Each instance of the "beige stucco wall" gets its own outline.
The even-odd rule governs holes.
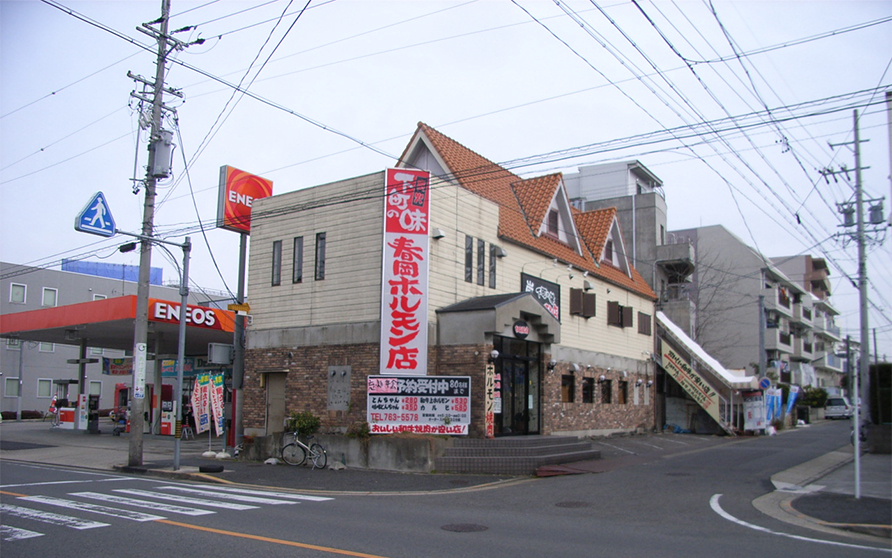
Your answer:
[[[383,173],[368,175],[255,201],[249,264],[248,297],[254,318],[251,330],[258,331],[380,321],[381,250],[383,199],[374,189],[383,190]],[[520,291],[522,272],[560,285],[562,306],[561,347],[613,355],[640,362],[653,348],[653,336],[638,334],[638,311],[653,317],[653,303],[648,299],[574,270],[572,280],[566,265],[553,265],[553,259],[498,238],[499,206],[450,183],[434,179],[431,192],[431,227],[442,230],[444,237],[430,240],[429,323],[435,327],[437,309],[471,298]],[[583,289],[585,280],[592,284],[597,304],[596,316],[586,319],[569,314],[570,287]],[[607,301],[615,301],[634,309],[634,327],[620,328],[607,325]],[[291,276],[293,237],[304,236],[304,282],[292,285]],[[325,280],[314,281],[315,239],[319,231],[327,234]],[[272,245],[275,240],[283,241],[281,286],[271,287]],[[489,251],[492,244],[502,247],[508,255],[498,259],[496,288],[489,288]],[[465,282],[465,235],[474,237],[474,281]],[[476,283],[477,238],[486,241],[485,280],[483,286]],[[354,199],[340,203],[330,203],[339,199]],[[274,218],[261,217],[272,212]]]

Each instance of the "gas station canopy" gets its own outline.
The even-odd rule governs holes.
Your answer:
[[[137,296],[131,295],[95,301],[3,315],[0,321],[0,337],[68,345],[79,345],[85,341],[88,347],[121,350],[132,350],[134,345],[134,332],[137,304]],[[209,343],[233,343],[234,313],[229,311],[216,308],[188,305],[185,354],[189,356],[206,355]],[[177,354],[180,303],[156,299],[149,299],[149,318],[148,351],[160,354]]]

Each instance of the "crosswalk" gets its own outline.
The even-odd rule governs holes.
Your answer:
[[[0,541],[7,542],[18,541],[43,536],[53,527],[81,530],[107,527],[118,521],[148,522],[180,516],[198,517],[226,511],[246,511],[266,506],[293,505],[303,502],[320,502],[332,499],[327,497],[217,485],[162,484],[146,488],[115,488],[101,485],[102,491],[70,491],[62,497],[43,495],[18,495],[13,503],[0,503]]]

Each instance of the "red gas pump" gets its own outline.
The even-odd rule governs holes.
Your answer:
[[[161,391],[161,403],[160,410],[161,414],[160,435],[173,435],[175,430],[176,412],[174,401],[174,386],[169,384],[163,384]]]

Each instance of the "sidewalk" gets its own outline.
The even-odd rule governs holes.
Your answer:
[[[209,450],[222,451],[222,442],[216,438],[209,443],[207,437],[180,441],[180,470],[174,471],[174,441],[170,436],[143,436],[143,467],[137,470],[146,474],[210,482],[243,484],[294,490],[308,493],[349,494],[405,494],[465,490],[478,490],[531,481],[531,477],[406,473],[345,468],[319,470],[230,459],[219,459],[201,456]],[[888,455],[863,454],[860,461],[860,499],[855,498],[855,466],[852,446],[843,446],[837,450],[772,476],[776,490],[752,502],[760,511],[782,520],[819,530],[837,533],[841,530],[888,538],[892,532],[892,458]],[[0,424],[0,459],[103,470],[124,470],[128,460],[129,435],[113,436],[111,424],[101,423],[102,433],[95,435],[75,431],[52,428],[49,422],[34,421],[8,422]],[[591,473],[611,470],[609,459],[590,469]],[[337,468],[337,456],[329,456],[329,465]],[[220,466],[225,470],[218,473],[202,473]]]

